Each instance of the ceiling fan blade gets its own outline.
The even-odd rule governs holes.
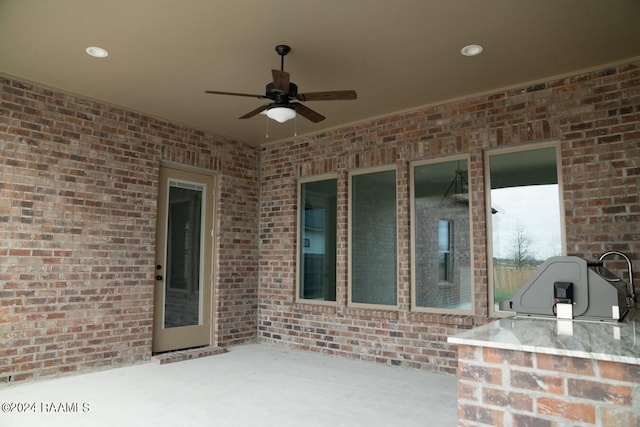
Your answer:
[[[217,91],[213,91],[207,90],[209,91],[205,91],[205,93],[212,94],[226,95],[237,96],[242,96],[247,97],[258,98],[262,99],[263,98],[267,98],[263,95],[247,94],[243,93],[227,92]]]
[[[316,101],[349,100],[353,100],[357,99],[357,93],[353,90],[344,90],[340,91],[311,92],[310,93],[298,94],[297,99],[304,101]]]
[[[254,116],[267,109],[271,104],[268,104],[261,106],[238,118],[241,119],[245,119],[250,118]]]
[[[325,119],[325,117],[313,110],[302,104],[297,103],[293,103],[290,105],[294,105],[297,113],[314,123],[320,122]]]
[[[289,93],[290,76],[288,72],[277,70],[272,70],[273,82],[274,88],[279,91],[281,91],[287,94]]]

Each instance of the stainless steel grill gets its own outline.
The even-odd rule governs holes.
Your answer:
[[[604,254],[596,261],[587,261],[577,256],[562,256],[549,258],[540,266],[534,275],[511,300],[500,303],[500,310],[514,311],[520,316],[528,316],[553,317],[565,319],[608,321],[621,321],[634,306],[635,300],[632,263],[624,253],[612,251]],[[604,267],[604,259],[616,255],[627,261],[629,280],[629,284]]]

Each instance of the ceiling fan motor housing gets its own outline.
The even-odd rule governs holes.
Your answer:
[[[291,98],[295,98],[298,93],[298,89],[297,85],[293,83],[289,83],[289,91],[290,92],[286,93],[275,88],[273,83],[268,83],[266,86],[266,97],[275,101],[278,102],[282,101],[285,102]]]

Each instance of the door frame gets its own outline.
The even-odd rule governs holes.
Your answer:
[[[215,341],[214,333],[215,329],[215,310],[216,244],[216,214],[218,174],[214,171],[188,166],[161,160],[159,172],[156,227],[156,254],[154,274],[154,298],[152,352],[154,353],[177,350],[200,346],[213,345]],[[171,179],[205,183],[205,198],[203,202],[202,235],[204,241],[201,259],[203,263],[204,272],[209,271],[208,278],[206,273],[202,274],[202,308],[200,325],[168,328],[164,328],[164,314],[166,278],[166,245],[168,213],[167,207],[168,201],[168,183]],[[158,281],[158,275],[163,278]]]

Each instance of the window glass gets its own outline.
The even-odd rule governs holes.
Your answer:
[[[491,231],[490,259],[492,260],[490,274],[493,284],[493,310],[498,311],[499,302],[511,299],[531,277],[546,258],[563,254],[560,192],[558,180],[557,152],[555,146],[548,147],[516,152],[488,153],[489,181],[490,188],[488,205],[491,209],[488,215]]]
[[[413,166],[412,241],[413,249],[412,276],[413,296],[412,300],[414,308],[425,308],[441,310],[472,310],[472,302],[470,213],[468,175],[466,157],[454,160]]]
[[[300,183],[299,236],[298,242],[299,250],[299,298],[304,299],[326,301],[336,301],[336,215],[337,179]]]
[[[351,176],[351,276],[351,302],[364,304],[397,305],[397,258],[396,191],[396,170],[386,170],[384,171],[362,174],[355,174]]]
[[[196,325],[200,324],[200,311],[202,282],[201,273],[202,215],[205,187],[197,184],[169,180],[169,193],[167,227],[166,235],[167,247],[166,287],[165,291],[164,324],[165,328]]]

